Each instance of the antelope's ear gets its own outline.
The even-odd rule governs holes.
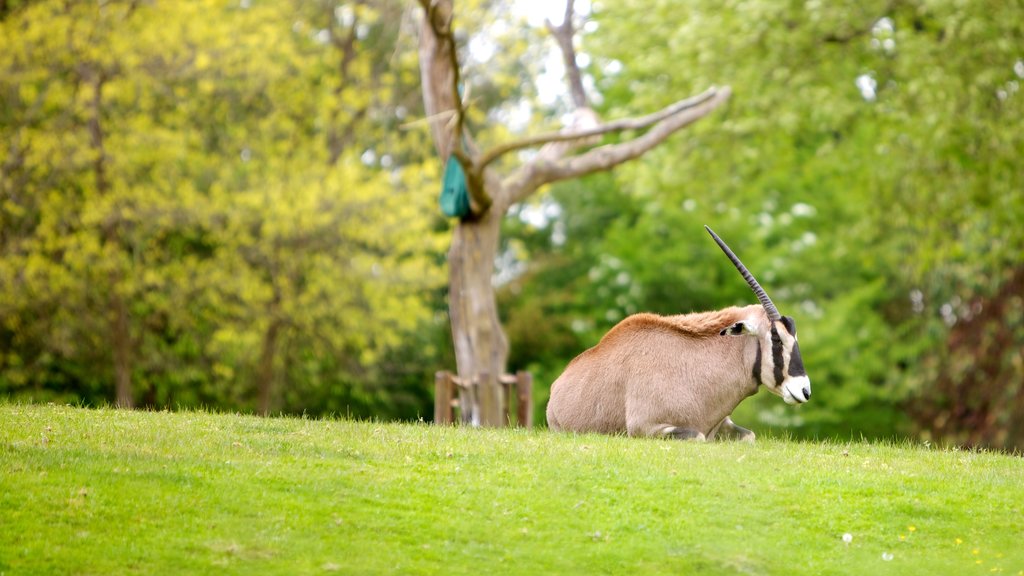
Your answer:
[[[744,320],[736,323],[720,331],[720,335],[725,336],[736,336],[746,334],[756,334],[756,326],[753,322]]]

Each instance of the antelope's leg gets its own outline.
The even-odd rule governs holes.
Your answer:
[[[726,416],[713,430],[711,437],[713,438],[717,435],[724,438],[736,439],[742,441],[755,442],[755,435],[752,431],[735,424],[732,420],[730,416]]]
[[[706,441],[705,433],[700,432],[692,429],[673,426],[667,426],[661,430],[661,435],[668,438],[684,440]]]
[[[665,438],[705,441],[705,434],[697,430],[664,422],[642,422],[635,421],[631,422],[627,422],[627,431],[628,435],[636,437]]]

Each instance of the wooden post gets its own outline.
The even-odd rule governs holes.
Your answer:
[[[473,425],[474,412],[479,412],[475,409],[478,399],[477,394],[478,390],[477,383],[478,381],[473,375],[466,379],[459,379],[455,381],[458,386],[458,392],[460,412],[460,420],[462,424]]]
[[[435,374],[435,406],[434,423],[437,425],[446,425],[452,423],[452,388],[451,373],[447,371],[437,371]]]
[[[454,423],[454,407],[459,405],[461,421],[465,424],[472,424],[470,411],[464,410],[463,406],[472,404],[480,386],[486,381],[486,374],[482,374],[477,378],[463,380],[449,371],[436,371],[435,376],[435,404],[434,423],[440,426]],[[529,372],[519,371],[515,375],[503,374],[497,380],[500,391],[501,412],[504,416],[506,424],[511,424],[512,413],[511,409],[512,387],[515,386],[516,406],[516,426],[531,428],[533,423],[532,398],[532,376]]]
[[[502,412],[506,425],[511,425],[513,420],[512,407],[512,388],[516,383],[516,377],[508,374],[503,374],[499,377],[498,382],[501,387],[503,401]]]
[[[479,410],[474,416],[473,424],[476,426],[487,425],[502,427],[501,416],[504,412],[500,385],[497,381],[500,375],[495,376],[496,380],[492,383],[489,379],[491,375],[487,372],[480,372],[478,376],[473,382],[473,390],[475,405]],[[484,414],[497,414],[498,422],[488,423],[484,420]],[[485,387],[492,387],[496,389],[492,391],[485,390]],[[493,403],[497,405],[489,404]]]
[[[532,428],[533,424],[532,390],[532,376],[529,372],[519,371],[516,375],[517,409],[517,414],[518,426],[528,428]]]

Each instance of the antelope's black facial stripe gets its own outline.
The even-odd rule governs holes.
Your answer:
[[[773,324],[771,331],[772,351],[772,357],[774,372],[775,385],[780,386],[784,378],[784,353],[782,340],[778,332],[777,327]]]
[[[791,352],[790,361],[788,372],[789,376],[806,376],[806,372],[802,360],[798,345],[795,341]]]
[[[756,349],[755,358],[752,371],[754,380],[758,385],[762,384],[761,377],[761,347],[759,344]]]

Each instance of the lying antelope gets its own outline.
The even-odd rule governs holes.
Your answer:
[[[632,436],[665,436],[674,438],[706,440],[725,435],[753,441],[754,433],[733,423],[729,415],[743,399],[755,393],[761,383],[790,404],[805,403],[811,396],[810,382],[803,365],[792,318],[781,315],[763,289],[736,256],[710,228],[704,226],[739,271],[760,301],[760,305],[728,308],[720,311],[670,316],[645,313],[629,316],[610,330],[597,345],[576,357],[552,386],[547,411],[548,428],[558,431],[613,433],[625,432]]]

